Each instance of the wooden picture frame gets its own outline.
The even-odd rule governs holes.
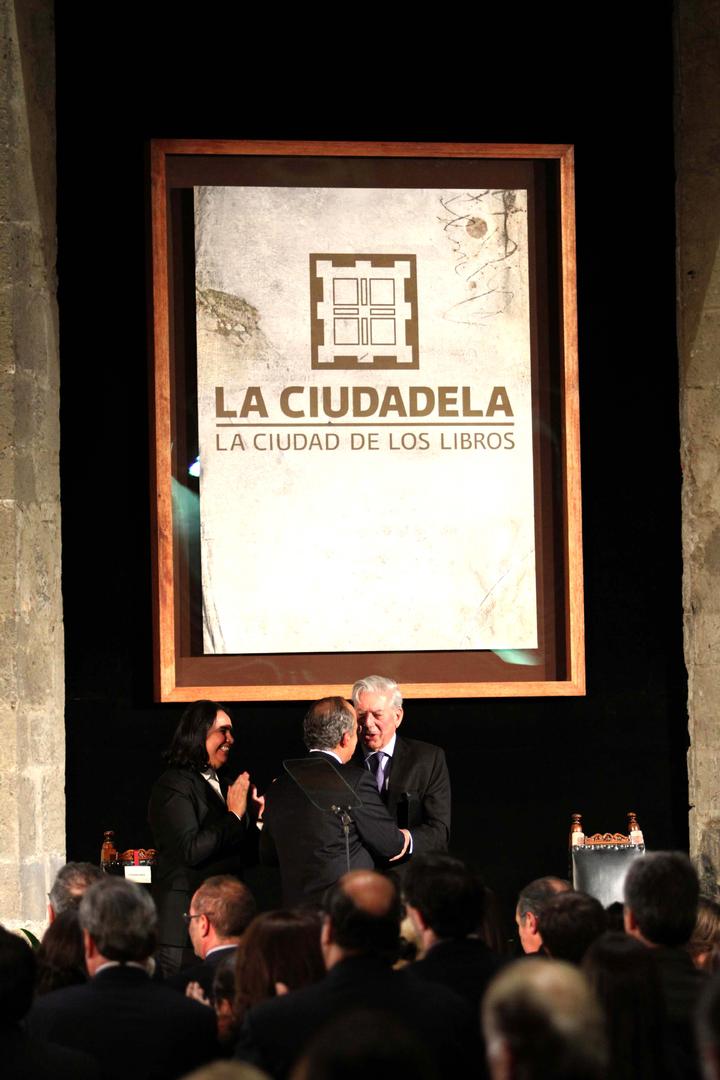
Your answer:
[[[585,690],[573,150],[567,145],[153,140],[150,147],[152,242],[152,351],[154,396],[151,425],[155,690],[157,700],[181,702],[204,698],[232,701],[312,700],[328,694],[347,695],[354,680],[370,671],[394,675],[408,697],[430,698],[582,695]],[[538,647],[534,650],[438,650],[230,655],[205,655],[198,626],[199,523],[192,520],[186,465],[197,441],[194,357],[194,303],[192,222],[187,199],[196,185],[305,184],[309,176],[313,184],[371,186],[421,186],[495,184],[527,189],[531,225],[530,262],[534,478]]]

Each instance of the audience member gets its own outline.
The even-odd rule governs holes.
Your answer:
[[[688,857],[680,852],[654,852],[634,861],[625,880],[625,930],[653,950],[660,977],[668,1023],[667,1032],[671,1055],[671,1075],[681,1077],[698,1075],[692,1026],[695,1007],[706,976],[693,965],[687,946],[696,921],[699,890],[697,875]]]
[[[486,994],[481,1012],[491,1080],[604,1080],[607,1055],[601,1011],[585,977],[577,968],[563,961],[524,958],[513,962],[496,976]]]
[[[430,986],[409,976],[407,968],[395,972],[391,965],[397,952],[401,910],[398,894],[392,880],[370,870],[360,870],[344,875],[328,894],[321,938],[327,975],[319,982],[255,1006],[246,1013],[235,1056],[253,1062],[277,1077],[284,1077],[322,1024],[357,1007],[358,1001],[370,1001],[380,1012],[388,1012],[410,1027],[436,1062],[441,1062],[444,1075],[464,1066],[468,1056],[477,1054],[474,1018],[467,1004],[454,993],[439,985]]]
[[[312,913],[280,910],[260,914],[251,923],[238,949],[236,960],[234,1014],[238,1030],[248,1009],[266,1000],[317,982],[326,973],[320,943],[320,919]]]
[[[70,908],[77,908],[85,892],[90,885],[104,877],[103,872],[99,867],[87,862],[69,862],[58,871],[48,897],[48,917],[51,924],[60,913]]]
[[[217,1023],[218,1039],[222,1049],[230,1056],[237,1037],[237,1031],[234,1016],[236,955],[234,951],[231,955],[225,955],[219,962],[216,968],[213,983],[212,994]]]
[[[609,1050],[609,1075],[616,1080],[655,1080],[665,1075],[665,1056],[664,1037],[665,1007],[653,950],[623,932],[606,932],[589,947],[581,964],[603,1010]]]
[[[76,908],[73,907],[63,911],[54,918],[44,935],[36,955],[37,963],[36,994],[41,995],[60,988],[81,984],[87,981],[87,973],[85,965],[83,939]]]
[[[709,973],[713,973],[718,970],[720,958],[720,905],[715,900],[701,895],[698,902],[698,908],[695,926],[688,945],[688,949],[696,967]]]
[[[323,1027],[310,1044],[292,1074],[293,1080],[381,1080],[439,1080],[440,1073],[429,1058],[422,1044],[412,1032],[391,1015],[370,1009],[359,1009],[345,1015]]]
[[[552,958],[579,964],[589,946],[605,931],[606,925],[605,911],[597,899],[585,893],[572,891],[554,895],[543,907],[537,921],[537,928],[542,940],[545,951]]]
[[[605,908],[606,930],[617,932],[624,932],[624,904],[620,901],[614,901]]]
[[[568,881],[554,877],[543,877],[533,881],[520,892],[517,903],[515,920],[518,927],[520,943],[524,952],[530,954],[538,952],[542,947],[542,937],[538,930],[538,918],[545,903],[558,893],[568,891],[572,888]]]
[[[108,877],[88,888],[79,909],[89,981],[85,985],[68,987],[37,999],[27,1019],[32,1037],[48,1039],[87,1052],[99,1063],[106,1078],[126,1078],[131,1058],[133,1078],[178,1077],[217,1055],[215,1018],[208,1009],[151,980],[146,966],[157,942],[157,917],[152,899],[140,886],[120,878]]]
[[[203,1066],[184,1077],[184,1080],[270,1080],[266,1073],[247,1063],[234,1061],[217,1061],[207,1065]]]
[[[234,955],[243,933],[255,914],[256,906],[251,891],[240,881],[232,875],[216,875],[206,879],[193,895],[187,918],[189,936],[199,963],[185,968],[167,980],[166,985],[184,992],[190,983],[197,983],[205,998],[212,1004],[212,988],[217,965],[224,956]]]
[[[500,900],[496,892],[488,886],[484,886],[485,897],[482,917],[477,929],[477,935],[496,955],[505,956],[511,952],[512,948]]]
[[[720,1080],[720,975],[716,975],[708,979],[700,999],[697,1014],[697,1043],[702,1069],[702,1074],[705,1080]]]
[[[408,914],[406,909],[401,921],[399,945],[397,957],[393,966],[399,969],[421,958],[423,954],[422,938],[415,924]]]
[[[35,957],[29,945],[18,936],[0,927],[0,1057],[4,1074],[8,1077],[38,1080],[100,1080],[99,1066],[85,1054],[31,1038],[27,1033],[21,1022],[31,1006],[36,975]]]
[[[413,859],[406,872],[404,891],[407,910],[421,937],[423,957],[408,969],[412,976],[448,986],[466,999],[476,1012],[489,981],[503,963],[480,938],[471,937],[482,919],[485,896],[483,883],[460,861],[447,855],[433,854]]]

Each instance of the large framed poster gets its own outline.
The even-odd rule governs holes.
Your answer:
[[[155,599],[156,691],[159,699],[182,701],[208,696],[228,700],[311,699],[348,690],[368,670],[393,674],[411,697],[583,694],[584,680],[572,150],[565,146],[155,141],[151,145],[153,262]]]

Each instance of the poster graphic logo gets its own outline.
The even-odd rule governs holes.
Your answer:
[[[415,369],[419,368],[417,284],[416,256],[405,254],[319,254],[310,254],[310,281],[312,370],[348,370],[357,369]]]

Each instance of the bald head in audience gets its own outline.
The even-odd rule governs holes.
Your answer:
[[[392,960],[398,948],[401,911],[399,895],[392,880],[372,870],[356,870],[345,874],[329,891],[325,902],[326,915],[320,940],[327,969],[349,956],[373,955]]]
[[[515,961],[492,981],[483,1002],[482,1021],[487,1050],[487,1058],[492,1080],[537,1080],[548,1077],[558,1080],[600,1080],[605,1074],[607,1052],[600,1008],[583,974],[568,963],[542,958]]]
[[[516,922],[523,951],[528,954],[537,953],[541,948],[543,943],[541,933],[538,927],[538,920],[545,904],[556,895],[572,890],[569,881],[550,876],[536,879],[526,886],[519,894],[516,911]]]

